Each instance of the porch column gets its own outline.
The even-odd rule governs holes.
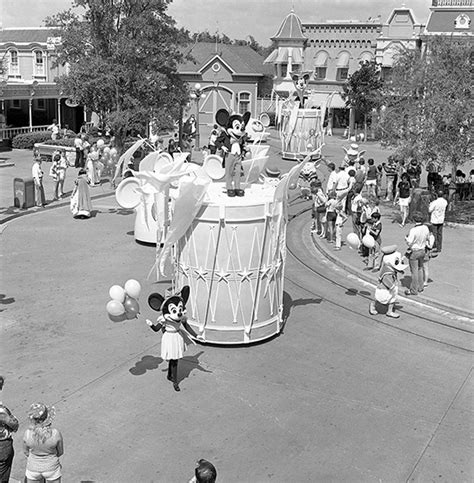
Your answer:
[[[83,123],[84,125],[87,121],[87,110],[85,104],[83,107]]]
[[[61,126],[61,100],[60,96],[57,100],[57,117],[58,125]]]
[[[29,130],[31,133],[33,129],[32,120],[32,103],[33,99],[31,98],[30,97],[28,101],[29,105]]]

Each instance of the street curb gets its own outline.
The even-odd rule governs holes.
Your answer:
[[[14,220],[21,217],[37,213],[41,213],[58,208],[70,205],[70,200],[62,202],[52,205],[54,206],[48,205],[45,208],[39,209],[36,207],[32,207],[32,209],[27,209],[17,213],[15,213],[0,220],[0,226],[6,223]],[[114,191],[110,191],[112,192],[98,194],[93,196],[91,196],[91,200],[94,200],[108,197],[114,195]]]
[[[473,320],[474,314],[468,311],[463,310],[448,304],[438,302],[425,296],[418,295],[416,299],[405,297],[399,294],[399,298],[407,302],[415,302],[421,305],[434,308],[443,311],[448,312],[456,316]],[[312,240],[315,247],[320,253],[340,268],[375,286],[377,281],[369,277],[364,273],[348,265],[347,265],[328,251],[320,244],[316,241],[313,235],[311,235]]]
[[[472,230],[474,229],[474,225],[470,224],[457,223],[453,222],[445,222],[445,226],[453,228],[459,228]]]

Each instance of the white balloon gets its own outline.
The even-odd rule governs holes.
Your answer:
[[[125,289],[126,294],[133,298],[138,299],[139,296],[141,291],[141,286],[139,282],[133,279],[131,279],[126,282],[124,287]]]
[[[104,146],[105,144],[104,140],[102,139],[98,139],[97,142],[97,147],[100,148]]]
[[[113,301],[114,300],[123,303],[125,299],[126,294],[124,289],[121,286],[117,285],[113,285],[109,290],[109,294]]]
[[[365,247],[369,248],[369,249],[374,247],[375,245],[375,239],[369,234],[367,234],[362,238],[362,242]]]
[[[112,300],[110,301],[109,301],[106,307],[106,309],[109,315],[117,317],[122,315],[125,313],[125,309],[122,303],[116,300]]]
[[[356,249],[359,247],[360,243],[359,237],[358,237],[356,233],[349,233],[346,238],[348,244],[352,249]]]

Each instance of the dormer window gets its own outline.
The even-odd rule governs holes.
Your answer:
[[[10,50],[9,52],[8,65],[8,75],[11,77],[20,77],[20,75],[18,53],[16,50]]]
[[[454,22],[455,29],[461,30],[465,29],[469,29],[471,21],[470,17],[466,14],[462,13],[463,14],[458,15]]]
[[[34,65],[33,76],[36,77],[44,77],[45,75],[44,60],[44,55],[42,51],[41,50],[37,50],[33,52]]]

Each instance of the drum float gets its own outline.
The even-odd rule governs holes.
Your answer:
[[[282,158],[293,160],[301,159],[301,154],[318,148],[321,144],[321,133],[322,129],[321,122],[321,113],[320,109],[300,109],[295,107],[284,109],[282,113],[282,121],[280,125],[280,136],[282,144]],[[311,148],[307,147],[311,144]]]
[[[175,287],[189,285],[191,289],[187,312],[188,322],[195,331],[201,334],[205,342],[217,344],[246,344],[266,339],[280,332],[282,320],[283,298],[284,252],[286,227],[282,214],[282,206],[274,206],[274,196],[275,190],[273,186],[253,184],[246,189],[244,198],[232,198],[225,196],[224,183],[213,183],[209,189],[207,198],[188,230],[176,246]]]

